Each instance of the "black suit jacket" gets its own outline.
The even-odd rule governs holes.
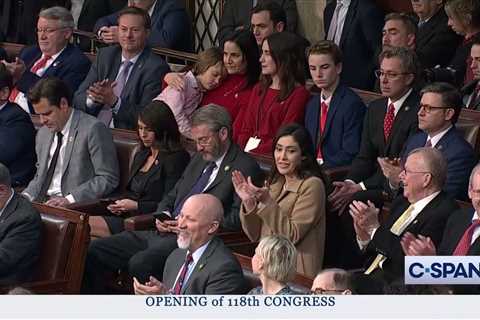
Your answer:
[[[26,186],[33,177],[35,173],[36,156],[35,149],[35,130],[30,117],[23,109],[16,104],[12,103],[7,103],[0,111],[0,163],[3,163],[9,170],[11,175],[13,187]]]
[[[38,260],[41,242],[42,224],[40,214],[34,209],[29,201],[21,196],[15,193],[12,199],[0,216],[0,285],[15,285],[28,280],[33,276],[35,269],[35,262]]]
[[[374,70],[376,63],[377,56],[375,54],[381,45],[382,31],[384,20],[384,14],[372,0],[352,0],[348,9],[343,28],[339,46],[343,54],[343,69],[341,77],[346,86],[367,90],[372,90],[375,81]],[[324,25],[325,35],[327,35],[336,5],[336,1],[330,1],[326,6],[324,12]]]
[[[161,57],[155,54],[148,47],[145,48],[132,68],[129,76],[121,94],[121,104],[118,113],[114,114],[114,123],[116,128],[129,129],[135,129],[137,124],[138,113],[160,93],[161,87],[161,82],[165,73],[169,72],[169,67]],[[91,67],[85,79],[80,85],[74,96],[74,107],[96,116],[104,105],[99,105],[92,108],[86,106],[86,90],[95,82],[106,79],[115,80],[121,65],[121,54],[122,50],[120,46],[114,45],[99,50],[95,62]]]
[[[452,255],[456,248],[460,240],[468,227],[471,225],[474,212],[474,208],[469,208],[467,209],[460,209],[454,212],[450,217],[446,225],[444,234],[437,253],[440,255]],[[467,255],[475,256],[480,255],[480,238],[477,238],[470,248]]]
[[[182,289],[181,294],[241,294],[246,292],[246,282],[243,276],[242,269],[238,261],[219,238],[213,237],[211,241],[195,266],[195,268]],[[166,287],[170,289],[174,287],[176,278],[185,261],[187,251],[182,249],[176,249],[168,256],[163,275],[163,282]]]
[[[478,84],[479,81],[480,80],[476,79],[462,87],[461,92],[463,96],[463,101],[464,107],[468,108],[469,106],[469,101],[470,97],[474,91],[474,90]],[[473,107],[470,107],[470,109],[475,110],[480,110],[480,95],[478,96],[477,96],[474,102]]]
[[[224,221],[222,227],[228,230],[241,230],[241,223],[239,217],[239,210],[241,201],[236,194],[232,182],[231,174],[233,170],[239,170],[246,176],[251,176],[253,180],[258,184],[262,177],[262,174],[257,162],[241,150],[237,145],[232,143],[224,158],[215,180],[212,182],[204,192],[216,196],[222,203],[224,210]],[[202,158],[201,154],[196,154],[192,159],[174,188],[170,191],[158,205],[158,212],[166,211],[173,212],[175,205],[181,202],[190,191],[192,187],[207,165],[207,162]]]
[[[160,152],[156,162],[147,173],[140,189],[136,192],[132,192],[131,186],[132,180],[139,172],[145,163],[150,154],[150,148],[144,148],[135,155],[132,165],[131,172],[127,188],[138,202],[138,211],[142,213],[150,213],[155,211],[158,204],[166,193],[170,191],[181,176],[190,159],[188,152],[181,150],[170,153],[164,152]]]
[[[420,98],[416,92],[412,91],[406,99],[395,117],[391,133],[387,141],[385,141],[384,134],[384,119],[386,114],[388,98],[381,98],[370,103],[364,121],[361,144],[359,153],[353,161],[347,178],[357,182],[364,182],[366,189],[376,189],[383,188],[384,177],[380,167],[377,161],[377,157],[383,157],[396,158],[400,156],[403,147],[409,136],[418,131],[418,120],[417,116]]]
[[[366,267],[368,267],[379,252],[388,258],[383,264],[382,269],[378,269],[373,273],[381,274],[384,280],[388,282],[403,278],[404,270],[404,253],[399,242],[405,232],[409,232],[415,235],[420,235],[430,237],[436,246],[440,243],[446,223],[450,215],[459,208],[456,201],[449,197],[446,193],[442,191],[421,211],[415,219],[404,231],[399,237],[395,235],[389,230],[396,221],[410,205],[407,199],[402,196],[397,197],[392,204],[391,212],[388,218],[376,231],[372,240],[367,247],[366,251],[367,261]]]
[[[420,26],[416,35],[416,52],[421,64],[425,68],[432,68],[438,65],[442,67],[446,67],[452,58],[457,48],[461,41],[461,37],[456,34],[447,24],[448,18],[443,8],[440,8],[440,10],[426,22]]]

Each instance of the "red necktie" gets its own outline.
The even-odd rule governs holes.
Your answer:
[[[187,255],[181,271],[176,283],[175,284],[173,291],[174,294],[177,295],[181,293],[181,288],[182,290],[183,285],[188,269],[188,267],[193,260],[192,254],[190,253],[187,254]]]
[[[384,133],[385,141],[389,139],[388,138],[391,132],[393,126],[393,122],[395,117],[395,109],[393,103],[391,103],[388,107],[388,109],[386,115],[384,119]]]
[[[36,62],[32,67],[30,71],[33,73],[35,73],[40,69],[44,67],[49,59],[51,59],[51,56],[47,55],[45,55],[45,56]],[[15,102],[16,97],[17,97],[20,92],[17,88],[18,87],[14,87],[9,97],[10,102]]]
[[[320,127],[320,131],[323,136],[323,134],[325,129],[328,111],[328,106],[324,101],[322,102],[321,103],[321,108]],[[321,151],[321,145],[319,145],[318,149],[317,158],[319,159],[323,159],[323,157]]]
[[[473,234],[476,228],[480,226],[480,219],[474,219],[472,223],[469,228],[467,228],[458,244],[453,253],[454,256],[463,256],[467,255],[471,245],[471,242]]]
[[[425,145],[426,148],[431,148],[432,146],[431,140],[432,139],[428,138]]]

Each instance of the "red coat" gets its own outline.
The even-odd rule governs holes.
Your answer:
[[[277,99],[280,90],[277,90],[268,88],[265,97],[261,106],[262,95],[260,93],[260,84],[257,84],[253,89],[248,106],[244,113],[237,118],[234,124],[234,140],[240,147],[244,148],[250,137],[256,136],[261,139],[259,146],[251,152],[263,154],[271,154],[273,140],[278,129],[283,125],[295,122],[300,124],[304,124],[304,114],[305,106],[310,96],[309,91],[303,86],[297,86],[286,99],[280,102]]]

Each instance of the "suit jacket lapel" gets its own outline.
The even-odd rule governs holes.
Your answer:
[[[80,115],[78,111],[74,109],[74,110],[71,111],[73,112],[71,126],[69,130],[69,135],[67,139],[67,145],[66,143],[64,158],[62,172],[62,180],[64,176],[65,178],[65,173],[69,165],[70,160],[72,153],[74,144],[78,130],[78,124]]]
[[[434,210],[442,199],[443,197],[443,192],[440,192],[435,198],[431,200],[408,226],[405,230],[406,231],[411,231],[412,229],[416,229],[423,225],[425,222],[429,220],[432,215],[436,214],[436,210]]]
[[[311,137],[315,140],[313,142],[316,147],[320,145],[321,143],[321,135],[319,123],[320,123],[320,102],[321,100],[320,95],[314,95],[313,98],[314,110],[312,118],[308,120],[311,121],[311,126],[313,130],[312,132],[316,135],[313,137]]]
[[[0,222],[2,222],[6,220],[15,210],[18,204],[18,195],[14,192],[13,196],[11,200],[0,216]]]
[[[38,172],[43,176],[40,176],[42,180],[41,179],[42,182],[45,177],[46,173],[48,170],[48,161],[50,153],[50,151],[53,141],[55,135],[56,134],[48,129],[45,129],[49,131],[44,135],[46,136],[45,147],[41,149],[41,153],[38,156],[39,169],[40,168],[44,168],[43,172]],[[39,142],[42,143],[44,142]]]
[[[215,179],[205,190],[206,191],[210,190],[220,183],[224,178],[228,175],[227,179],[231,179],[230,174],[230,172],[232,169],[230,165],[234,160],[236,157],[238,151],[238,147],[232,143],[229,148],[222,162]]]
[[[132,179],[139,171],[145,163],[150,153],[149,153],[148,149],[145,149],[141,151],[140,152],[137,156],[138,161],[133,162],[132,165],[131,171],[128,183],[130,183]]]
[[[64,62],[65,57],[69,54],[72,49],[71,45],[69,44],[68,44],[63,51],[50,65],[46,70],[44,74],[44,76],[52,75],[57,69],[57,68],[61,67],[63,62]]]
[[[352,0],[349,6],[343,27],[339,45],[340,49],[341,48],[346,40],[354,19],[357,12],[358,1]]]
[[[390,145],[391,141],[391,138],[395,136],[397,131],[403,126],[403,122],[405,119],[409,114],[413,108],[412,102],[411,100],[413,93],[414,95],[413,89],[403,103],[394,119],[393,126],[389,137],[386,143],[385,153],[387,153],[387,149]],[[386,109],[384,112],[386,113]],[[387,102],[388,104],[388,99]]]
[[[328,107],[327,117],[324,132],[322,133],[322,137],[325,137],[329,130],[332,124],[331,123],[334,116],[340,106],[341,106],[344,95],[344,91],[342,90],[341,85],[339,85],[334,92],[329,106]]]
[[[122,98],[123,98],[131,92],[133,86],[140,82],[138,78],[141,74],[145,63],[145,60],[149,50],[147,47],[142,53],[136,62],[132,67],[132,70],[123,89],[121,94]]]

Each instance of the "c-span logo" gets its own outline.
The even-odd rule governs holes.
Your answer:
[[[405,284],[480,284],[480,256],[405,256]]]

